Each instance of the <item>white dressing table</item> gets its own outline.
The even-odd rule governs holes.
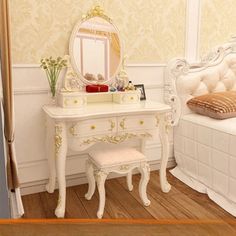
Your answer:
[[[70,109],[57,106],[44,106],[43,109],[46,114],[47,120],[47,152],[50,170],[49,181],[46,188],[49,193],[53,192],[55,188],[55,181],[57,176],[59,191],[59,195],[58,204],[55,213],[57,217],[64,217],[66,193],[65,174],[66,156],[68,148],[78,151],[84,150],[97,143],[102,142],[117,144],[132,138],[139,138],[143,139],[155,136],[159,133],[162,146],[162,153],[160,175],[160,179],[161,187],[163,192],[169,192],[171,187],[166,178],[166,170],[169,153],[168,130],[168,112],[171,110],[169,106],[161,103],[149,101],[144,101],[136,104],[118,104],[111,102],[94,103],[88,104],[84,108],[74,109]]]
[[[78,152],[84,150],[99,142],[117,144],[133,138],[138,138],[142,140],[142,147],[144,147],[145,139],[158,135],[158,129],[162,145],[162,154],[160,174],[161,187],[163,192],[168,192],[171,187],[167,181],[166,176],[166,169],[169,153],[168,131],[169,125],[168,113],[170,112],[170,106],[161,103],[149,101],[140,102],[141,92],[133,87],[128,86],[128,76],[125,70],[125,56],[123,56],[123,49],[119,31],[112,21],[99,6],[94,6],[76,25],[72,33],[69,45],[69,55],[67,69],[63,85],[58,96],[58,106],[44,106],[43,109],[46,114],[47,124],[47,151],[50,173],[49,178],[49,182],[46,187],[47,191],[51,193],[55,190],[56,175],[57,176],[59,188],[59,196],[58,203],[55,213],[57,217],[64,217],[66,193],[65,174],[66,156],[68,148]],[[97,93],[85,93],[85,85],[99,85],[101,84],[110,85],[111,91],[120,90],[115,92]]]

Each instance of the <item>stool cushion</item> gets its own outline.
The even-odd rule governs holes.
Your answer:
[[[126,147],[122,147],[118,148],[112,148],[97,150],[90,150],[89,154],[93,162],[99,167],[105,167],[133,163],[142,161],[146,161],[146,156],[141,153],[135,149],[134,148]]]

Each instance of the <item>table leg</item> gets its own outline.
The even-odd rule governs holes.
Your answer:
[[[54,139],[56,164],[56,168],[58,180],[59,192],[58,203],[57,207],[55,211],[55,215],[59,218],[63,218],[65,213],[65,207],[66,193],[65,172],[65,165],[67,150],[67,143],[66,126],[64,122],[60,122],[55,124],[55,132]]]
[[[92,197],[95,191],[96,187],[96,182],[94,176],[94,170],[92,162],[88,159],[86,162],[86,174],[88,182],[88,191],[85,195],[85,198],[88,200],[90,200]]]
[[[101,170],[96,174],[97,188],[98,186],[99,198],[99,208],[97,212],[97,216],[100,220],[102,217],[104,212],[105,202],[106,195],[105,190],[105,183],[108,173],[105,172]]]
[[[143,203],[145,206],[149,206],[151,202],[150,201],[147,197],[147,185],[149,181],[150,177],[150,168],[148,163],[143,163],[141,167],[139,169],[141,174],[141,178],[139,184],[139,192],[140,198],[141,198]]]
[[[129,192],[130,191],[134,190],[133,189],[132,178],[132,169],[126,176],[126,180]]]
[[[160,139],[162,146],[162,155],[161,159],[160,176],[160,182],[161,188],[163,192],[167,193],[170,191],[171,187],[172,186],[168,183],[166,175],[166,171],[169,155],[169,148],[168,129],[168,122],[165,114],[159,116],[159,122],[160,120],[159,127],[159,133]]]
[[[49,171],[49,181],[47,185],[46,186],[46,191],[50,193],[53,193],[55,189],[56,175],[55,157],[54,138],[54,122],[49,118],[47,118],[47,126],[46,145],[46,154],[48,159]]]

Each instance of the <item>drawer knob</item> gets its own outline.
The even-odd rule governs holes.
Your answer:
[[[130,97],[130,100],[133,100],[134,98],[135,97]]]
[[[113,130],[115,127],[115,122],[113,120],[109,120],[110,124],[110,129],[107,131],[113,131]]]
[[[75,130],[75,126],[71,126],[69,130],[71,135],[76,136]]]
[[[74,100],[74,104],[77,104],[78,102],[78,100]]]
[[[90,127],[92,131],[93,130],[96,128],[96,127],[97,126],[93,125]]]
[[[144,123],[143,119],[142,121],[141,119],[139,123],[141,124],[139,125],[141,125],[145,124]]]
[[[125,118],[121,120],[123,121],[120,122],[120,126],[123,130],[126,129],[125,124]]]

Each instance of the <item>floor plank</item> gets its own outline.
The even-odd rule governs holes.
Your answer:
[[[130,214],[128,212],[120,203],[117,199],[112,193],[111,191],[106,191],[106,200],[105,207],[107,211],[111,217],[112,218],[132,218]]]
[[[154,219],[176,219],[181,220],[196,219],[205,220],[203,219],[219,220],[223,220],[229,229],[235,230],[235,224],[230,222],[235,222],[235,218],[209,199],[207,195],[199,193],[187,186],[167,172],[167,176],[172,188],[169,193],[163,193],[160,187],[158,171],[153,171],[147,188],[147,192],[148,196],[151,201],[151,205],[148,207],[144,207],[139,196],[138,187],[140,176],[139,174],[133,176],[133,180],[134,188],[132,192],[129,192],[126,183],[125,177],[107,180],[106,183],[106,204],[103,218],[113,218]],[[97,218],[96,214],[98,209],[99,199],[97,190],[90,201],[86,200],[84,196],[87,191],[88,184],[76,186],[67,188],[67,197],[65,218]],[[23,196],[23,202],[25,210],[25,214],[24,218],[56,218],[54,212],[57,204],[58,190],[56,190],[53,194],[45,193],[47,192]]]
[[[152,195],[148,193],[151,191],[149,187],[148,186],[147,192],[148,198],[151,202],[151,204],[148,208],[147,206],[146,209],[154,218],[159,219],[173,219],[175,218],[174,215],[173,215],[154,198],[153,199]],[[130,193],[142,206],[142,202],[139,195],[139,189],[138,191],[139,182],[140,178],[138,176],[138,178],[134,176],[133,179],[133,184],[134,188],[133,189]],[[127,189],[126,179],[124,178],[117,178],[118,182],[125,188]]]
[[[216,204],[209,198],[207,194],[201,193],[198,192],[189,187],[179,180],[172,175],[170,173],[168,176],[168,179],[172,186],[175,186],[176,189],[182,193],[183,193],[189,197],[187,198],[189,198],[196,202],[209,211],[216,215],[220,218],[232,218],[232,215],[227,212],[220,207]]]
[[[156,173],[151,173],[151,178],[150,176],[151,181],[149,181],[147,193],[151,196],[163,207],[171,214],[177,219],[189,219],[189,215],[185,210],[181,208],[181,209],[174,204],[171,198],[171,196],[175,196],[180,193],[176,193],[176,190],[173,185],[169,193],[163,193],[161,190],[159,183],[155,183],[158,181],[153,181],[153,179],[156,180],[156,179],[159,180],[157,177]],[[170,192],[170,196],[169,194]]]
[[[107,193],[111,193],[113,196],[113,197],[117,199],[120,203],[127,211],[132,218],[153,218],[153,216],[130,194],[128,190],[123,187],[119,183],[116,179],[112,179],[107,181],[107,187],[106,189]]]
[[[80,199],[76,193],[75,188],[68,188],[66,194],[66,206],[65,218],[89,218],[89,216],[82,203]]]
[[[40,193],[40,196],[43,207],[46,217],[47,218],[55,218],[55,214],[54,213],[57,205],[58,197],[58,191],[57,189],[54,193],[50,193],[44,192]]]
[[[87,183],[86,185],[81,185],[76,187],[75,190],[76,193],[83,205],[87,213],[90,218],[97,218],[97,212],[99,204],[99,201],[97,195],[97,190],[91,200],[86,200],[84,196],[87,191],[88,187]],[[104,219],[108,218],[112,218],[111,217],[107,211],[107,209],[105,208],[103,216]]]
[[[38,192],[37,194],[33,194],[24,196],[22,199],[23,204],[25,212],[24,217],[25,218],[46,218],[46,215],[44,210],[43,207],[41,200],[40,195]]]

